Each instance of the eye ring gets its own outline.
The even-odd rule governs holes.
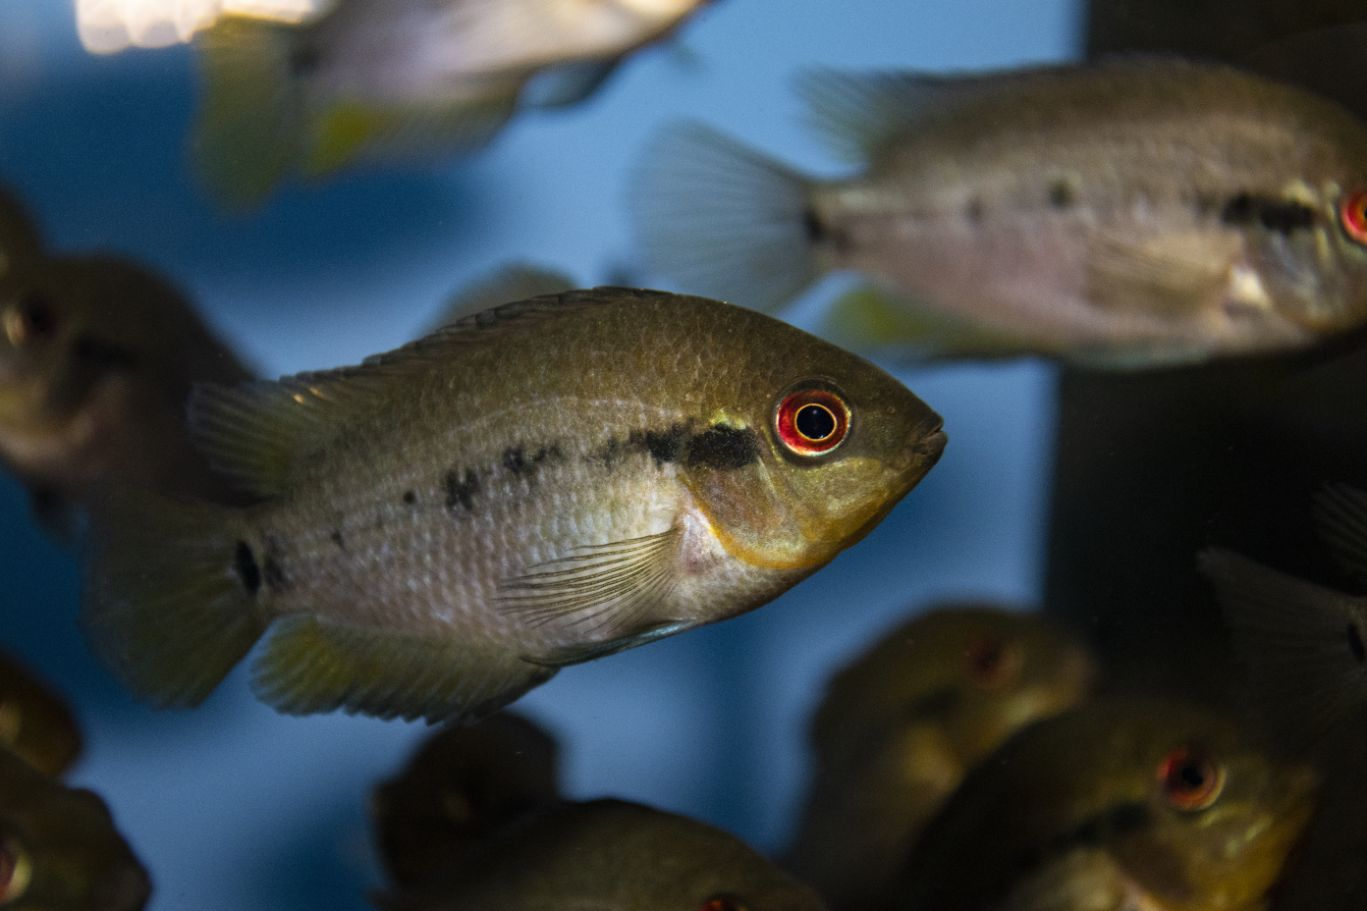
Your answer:
[[[33,871],[31,858],[27,850],[13,837],[0,837],[0,907],[7,905],[23,896],[29,886]]]
[[[1024,661],[1022,652],[1016,643],[984,636],[971,641],[965,649],[964,655],[970,680],[983,689],[997,689],[1010,683],[1019,673]]]
[[[1367,190],[1358,190],[1344,196],[1339,206],[1339,219],[1341,227],[1350,240],[1360,245],[1367,246]]]
[[[37,291],[31,291],[21,296],[5,309],[3,316],[3,326],[4,332],[10,343],[16,348],[49,338],[54,333],[56,326],[55,308],[46,295]]]
[[[1225,768],[1200,752],[1187,747],[1181,747],[1168,753],[1160,762],[1157,769],[1157,780],[1164,797],[1169,804],[1178,810],[1194,812],[1206,809],[1218,799],[1223,789],[1225,781]]]
[[[851,421],[850,409],[841,395],[829,389],[806,387],[793,390],[782,397],[775,411],[774,426],[779,439],[789,451],[799,456],[812,457],[825,455],[839,446],[848,435]]]

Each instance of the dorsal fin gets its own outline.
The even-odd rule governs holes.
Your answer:
[[[560,293],[572,289],[575,283],[566,276],[552,269],[527,263],[510,263],[483,275],[459,290],[450,297],[433,325],[444,326],[485,310],[512,301],[519,301],[544,295]]]

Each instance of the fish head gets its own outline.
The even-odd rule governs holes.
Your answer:
[[[11,660],[0,657],[0,748],[9,749],[44,774],[57,775],[65,771],[80,752],[81,738],[73,716],[65,703],[27,670]]]
[[[624,13],[644,23],[671,24],[681,19],[710,0],[608,0],[608,2],[617,7]]]
[[[715,412],[708,427],[690,437],[682,467],[684,481],[727,553],[749,567],[802,574],[815,570],[867,533],[935,465],[946,443],[941,417],[893,377],[864,360],[790,327],[783,326],[768,346],[751,353],[744,367],[729,373],[725,407]]]

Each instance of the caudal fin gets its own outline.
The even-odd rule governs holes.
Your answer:
[[[254,602],[254,591],[262,582],[251,548],[232,531],[231,508],[166,500],[125,495],[96,507],[93,533],[84,558],[83,626],[90,645],[115,675],[139,696],[161,707],[189,707],[199,704],[256,642],[266,625]]]
[[[811,242],[810,183],[804,176],[715,131],[694,123],[666,128],[647,148],[632,183],[630,206],[634,229],[648,268],[677,282],[683,290],[765,310],[777,309],[799,293],[822,273]]]

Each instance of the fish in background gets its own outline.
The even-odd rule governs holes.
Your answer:
[[[199,703],[269,629],[252,671],[256,694],[282,712],[300,714],[341,709],[386,717],[472,720],[508,703],[568,666],[758,608],[817,570],[869,531],[936,464],[945,443],[940,417],[896,379],[860,358],[753,310],[661,292],[605,288],[507,303],[356,366],[231,388],[199,386],[190,417],[206,452],[263,501],[245,509],[127,498],[100,512],[87,563],[84,623],[90,643],[131,690],[162,706]]]
[[[632,190],[636,234],[649,267],[689,290],[771,309],[782,305],[830,270],[853,270],[870,279],[831,306],[823,332],[846,346],[952,356],[1049,355],[1094,366],[1136,369],[1255,352],[1297,349],[1367,319],[1367,126],[1333,102],[1226,67],[1163,58],[1129,58],[1100,63],[945,77],[917,73],[813,74],[803,85],[816,125],[863,170],[847,179],[815,180],[707,128],[687,125],[667,130],[646,150]]]
[[[399,888],[410,889],[437,878],[477,845],[516,818],[559,802],[557,743],[538,726],[512,713],[498,713],[469,727],[446,727],[427,738],[396,777],[380,784],[371,795],[371,814],[379,855],[390,878]]]
[[[30,670],[13,658],[0,653],[0,749],[7,749],[45,775],[56,777],[67,771],[81,752],[81,735],[70,708],[60,696]]]
[[[1020,728],[1068,709],[1086,697],[1096,672],[1093,662],[1081,641],[1035,614],[970,603],[944,605],[899,625],[844,667],[831,680],[808,733],[816,765],[796,833],[784,864],[817,889],[836,911],[862,909],[886,903],[902,863],[925,824],[970,771]]]
[[[104,802],[89,790],[68,788],[38,772],[10,751],[0,749],[0,905],[8,911],[135,911],[144,907],[152,889],[147,873],[116,827]]]
[[[79,38],[86,51],[97,54],[112,54],[131,47],[156,48],[190,41],[193,36],[226,16],[247,17],[296,24],[318,16],[331,6],[329,0],[75,0],[76,21]]]
[[[1112,697],[1094,701],[1024,729],[973,771],[927,827],[903,870],[902,887],[891,907],[908,909],[1024,911],[1253,911],[1261,909],[1314,808],[1316,777],[1307,766],[1273,757],[1267,748],[1226,718],[1182,702],[1142,697]]]
[[[240,501],[229,480],[214,471],[193,445],[185,427],[184,408],[195,382],[239,383],[251,375],[199,317],[181,293],[160,276],[139,265],[109,255],[51,255],[43,252],[36,234],[16,231],[26,218],[15,203],[0,205],[0,246],[7,268],[0,270],[0,462],[29,488],[36,516],[52,528],[70,533],[76,524],[75,513],[102,489],[114,484],[146,486],[169,495]]]
[[[243,19],[226,19],[199,39],[204,98],[191,148],[207,185],[228,205],[256,204],[287,176],[318,177],[357,163],[386,162],[470,151],[487,144],[520,108],[569,106],[591,95],[629,53],[667,36],[702,5],[702,0],[338,0],[334,9],[318,21],[292,28]]]

